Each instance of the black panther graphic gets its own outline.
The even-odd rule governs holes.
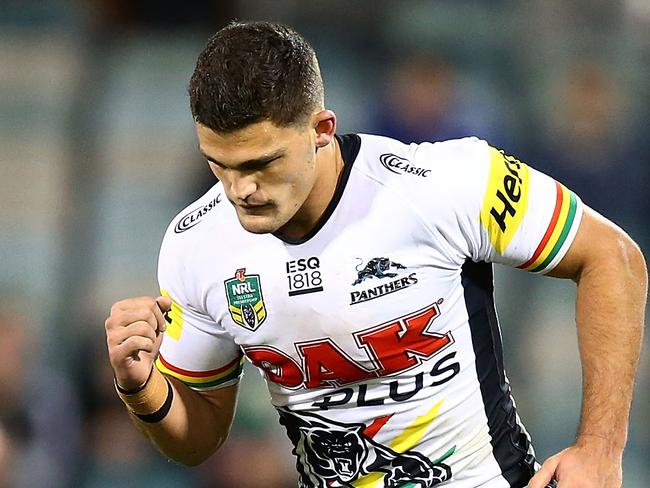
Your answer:
[[[360,477],[372,472],[385,472],[384,488],[399,488],[408,482],[415,483],[421,488],[431,488],[451,478],[451,468],[440,462],[435,464],[423,455],[414,451],[399,453],[376,442],[364,434],[365,424],[344,424],[332,421],[312,413],[303,412],[299,415],[286,409],[278,409],[280,416],[280,423],[286,427],[289,436],[294,445],[293,453],[297,456],[297,468],[300,474],[300,486],[306,488],[354,487],[351,483]]]
[[[358,285],[366,279],[375,277],[380,278],[391,278],[398,275],[389,271],[391,267],[398,269],[406,269],[406,267],[398,263],[392,261],[388,258],[382,257],[376,257],[368,261],[364,268],[359,271],[357,267],[358,278],[351,285]]]

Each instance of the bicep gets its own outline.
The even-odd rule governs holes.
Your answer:
[[[609,263],[614,267],[617,261],[623,258],[628,249],[636,247],[634,243],[626,233],[613,223],[592,209],[585,206],[581,222],[575,237],[567,252],[555,268],[548,272],[549,276],[561,278],[569,278],[577,281],[583,272],[591,268]]]
[[[214,407],[214,411],[219,413],[222,422],[227,423],[228,427],[232,422],[237,404],[239,385],[235,384],[226,387],[209,390],[195,390],[202,398]]]
[[[183,431],[187,428],[188,436],[199,446],[203,446],[202,452],[209,455],[221,445],[227,437],[234,417],[238,395],[238,384],[207,390],[198,390],[190,387],[176,378],[166,375],[173,386],[174,392],[174,407],[171,413],[173,424],[184,426],[179,430]]]
[[[225,441],[228,436],[235,414],[239,387],[237,383],[226,387],[218,388],[211,390],[196,390],[192,389],[208,407],[205,411],[207,417],[204,422],[194,424],[201,430],[201,435],[211,437],[210,441],[214,441],[214,450],[218,449]]]

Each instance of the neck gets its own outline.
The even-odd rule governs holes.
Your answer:
[[[337,139],[333,138],[331,143],[319,149],[315,157],[316,170],[318,174],[313,188],[307,200],[296,214],[279,232],[290,239],[300,239],[307,235],[319,222],[333,198],[343,171],[344,163],[340,147]]]

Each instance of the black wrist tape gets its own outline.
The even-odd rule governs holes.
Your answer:
[[[132,389],[126,389],[122,387],[118,384],[117,380],[114,375],[114,381],[116,389],[121,393],[125,395],[131,395],[137,393],[141,391],[146,387],[150,380],[153,373],[153,366],[145,382],[140,386],[136,388]]]
[[[166,417],[170,410],[172,405],[173,397],[173,389],[169,380],[166,377],[165,380],[167,383],[167,396],[162,406],[156,411],[152,413],[148,414],[142,414],[134,413],[135,416],[140,420],[146,423],[156,423],[162,420]]]

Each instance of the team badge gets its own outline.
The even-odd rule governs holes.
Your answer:
[[[263,298],[261,286],[260,276],[255,274],[250,275],[246,275],[246,268],[241,268],[236,271],[234,278],[224,281],[230,314],[233,320],[239,325],[253,331],[257,330],[267,317],[267,313]]]
[[[366,280],[377,279],[377,280],[390,279],[390,281],[379,284],[369,289],[355,290],[351,292],[351,299],[350,306],[377,298],[405,289],[419,282],[415,271],[405,276],[398,277],[402,270],[406,270],[407,267],[386,257],[375,257],[371,259],[362,267],[363,261],[361,258],[357,258],[359,262],[356,268],[357,277],[351,284],[353,286],[362,285]]]

